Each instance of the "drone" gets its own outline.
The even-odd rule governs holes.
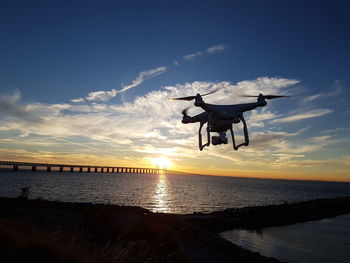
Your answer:
[[[186,124],[199,122],[200,126],[198,131],[199,147],[200,151],[201,151],[212,142],[213,145],[227,144],[228,140],[226,136],[227,131],[229,130],[231,134],[233,146],[233,149],[237,151],[240,146],[249,146],[249,139],[247,125],[243,115],[244,112],[252,110],[258,107],[263,107],[267,105],[266,100],[269,100],[279,98],[288,97],[290,96],[278,95],[267,95],[259,94],[258,96],[246,95],[242,95],[245,97],[257,97],[257,102],[231,105],[217,105],[205,103],[202,97],[215,93],[218,89],[202,95],[200,95],[176,98],[171,98],[168,100],[181,100],[188,101],[195,100],[194,105],[203,109],[205,111],[192,117],[187,114],[188,108],[184,109],[182,112],[183,118],[182,123]],[[236,144],[233,129],[233,124],[237,124],[242,122],[245,141],[237,145]],[[207,123],[207,143],[203,144],[202,141],[202,129],[205,123]],[[219,134],[219,136],[213,136],[210,138],[210,132],[215,132]]]

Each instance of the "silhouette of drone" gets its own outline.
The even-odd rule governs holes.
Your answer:
[[[168,100],[183,100],[188,101],[195,100],[194,105],[203,109],[205,112],[199,114],[192,117],[187,114],[188,108],[184,109],[182,112],[183,116],[182,123],[186,124],[199,122],[200,123],[198,135],[199,137],[199,149],[202,151],[204,147],[209,146],[211,141],[213,145],[227,144],[228,140],[225,133],[230,130],[234,150],[238,150],[239,147],[249,145],[249,139],[247,125],[242,113],[252,110],[258,107],[262,107],[267,105],[266,100],[269,100],[279,98],[288,97],[290,96],[274,95],[265,95],[259,94],[258,96],[244,95],[244,97],[257,97],[257,102],[251,103],[228,105],[217,105],[205,103],[202,97],[208,95],[215,93],[218,89],[213,91],[202,95],[191,96],[178,98],[171,98]],[[242,120],[245,140],[242,144],[236,145],[233,129],[233,125],[241,122]],[[207,144],[202,144],[202,136],[201,132],[202,128],[205,123],[207,123]],[[219,134],[219,136],[213,136],[210,140],[210,132],[215,132]]]

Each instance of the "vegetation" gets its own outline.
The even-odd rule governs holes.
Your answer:
[[[208,214],[174,215],[158,213],[154,213],[139,207],[125,207],[113,205],[103,205],[84,203],[68,203],[47,201],[42,199],[32,200],[27,199],[28,195],[22,195],[17,198],[0,198],[0,244],[1,262],[103,262],[236,262],[280,262],[275,259],[264,257],[241,248],[219,237],[218,232],[235,227],[244,228],[258,228],[266,226],[288,224],[343,214],[350,212],[350,197],[329,199],[323,199],[293,204],[287,204],[258,207],[250,207],[239,209],[229,209]]]

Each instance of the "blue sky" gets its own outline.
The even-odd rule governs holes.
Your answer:
[[[349,4],[345,1],[162,1],[1,1],[0,6],[0,97],[0,139],[1,159],[34,160],[61,160],[80,161],[132,164],[136,162],[147,164],[147,160],[161,154],[172,160],[174,167],[218,174],[248,174],[273,171],[286,177],[298,174],[311,179],[322,171],[324,178],[335,172],[343,179],[349,178],[349,125],[350,39]],[[220,92],[207,98],[208,102],[223,103],[240,103],[248,100],[239,97],[242,93],[275,92],[292,95],[290,99],[272,101],[265,109],[248,114],[251,145],[237,152],[231,151],[230,145],[211,147],[199,154],[197,147],[197,125],[181,125],[181,110],[192,104],[181,102],[169,104],[166,97],[188,95],[209,91],[218,86],[222,88]],[[192,108],[190,114],[199,110]],[[266,168],[263,163],[272,163]]]

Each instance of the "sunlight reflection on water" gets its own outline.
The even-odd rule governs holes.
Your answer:
[[[167,196],[169,195],[168,188],[167,179],[166,175],[162,174],[159,174],[158,178],[158,182],[154,192],[155,206],[153,210],[156,212],[166,212],[170,213],[171,209],[169,205],[169,200],[171,200],[172,199]]]

